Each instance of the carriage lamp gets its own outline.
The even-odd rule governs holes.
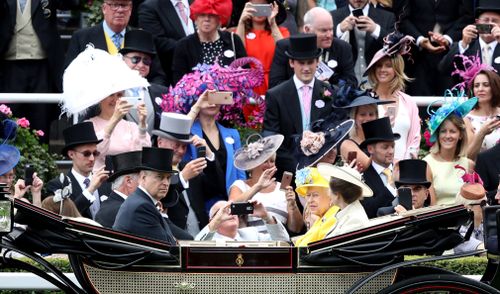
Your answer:
[[[4,235],[11,232],[13,228],[13,220],[14,210],[13,203],[7,196],[8,194],[7,189],[7,185],[4,183],[0,183],[0,235]]]

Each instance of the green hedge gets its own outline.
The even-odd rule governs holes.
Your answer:
[[[421,263],[424,265],[437,266],[435,267],[441,268],[463,275],[483,275],[486,269],[487,263],[487,258],[482,256],[480,257],[472,256],[468,257],[453,259],[443,260],[425,263]],[[416,259],[423,258],[423,256],[406,256],[404,260],[412,260]]]

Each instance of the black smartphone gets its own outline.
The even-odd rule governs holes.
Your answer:
[[[197,147],[197,158],[205,158],[206,156],[206,147],[204,146],[199,146],[201,147]]]
[[[493,26],[492,24],[477,24],[475,25],[478,32],[478,34],[491,34],[491,33]]]
[[[397,193],[398,191],[399,204],[403,206],[406,210],[412,210],[412,193],[410,188],[401,187],[403,188],[398,188]]]
[[[28,186],[33,184],[33,175],[35,171],[33,166],[29,164],[28,163],[25,167],[25,174],[24,176],[25,186]]]
[[[105,170],[110,172],[110,174],[114,172],[112,156],[108,155],[106,155],[105,158]]]
[[[348,153],[347,162],[350,163],[355,159],[357,158],[357,151],[349,151]]]
[[[252,214],[254,210],[253,204],[249,202],[235,202],[237,203],[232,203],[230,207],[232,216],[233,215],[243,215]]]
[[[359,17],[363,15],[363,9],[355,9],[353,10],[352,11],[352,15],[355,17]]]

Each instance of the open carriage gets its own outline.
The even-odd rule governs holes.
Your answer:
[[[458,226],[469,223],[472,214],[461,206],[440,206],[415,210],[400,216],[388,216],[372,220],[370,227],[313,243],[307,247],[297,248],[285,242],[244,242],[190,241],[171,246],[165,243],[66,219],[25,202],[15,200],[14,204],[21,218],[15,220],[28,225],[25,229],[15,228],[12,233],[3,236],[1,246],[5,251],[0,267],[12,267],[25,269],[42,277],[68,293],[377,293],[401,293],[404,289],[408,293],[493,293],[499,293],[498,252],[498,224],[500,217],[496,207],[485,208],[485,223],[489,265],[481,282],[468,279],[454,273],[431,267],[419,265],[423,260],[404,262],[404,254],[438,254],[425,260],[453,258],[458,256],[439,256],[442,251],[452,248],[464,239],[458,232]],[[68,254],[72,267],[80,285],[76,285],[37,254],[60,253]],[[18,260],[9,257],[9,251],[18,252],[43,265],[47,271],[42,271]],[[55,278],[45,272],[53,273]]]

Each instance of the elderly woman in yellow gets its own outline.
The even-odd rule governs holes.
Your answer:
[[[306,198],[306,206],[305,210],[309,214],[311,214],[311,218],[318,218],[306,233],[295,241],[295,246],[305,246],[312,242],[324,239],[332,227],[334,227],[336,222],[335,216],[340,209],[338,206],[334,205],[333,200],[330,196],[329,189],[329,184],[328,180],[320,175],[317,168],[307,167],[296,171],[296,191],[299,196]],[[306,221],[309,216],[305,216]]]

